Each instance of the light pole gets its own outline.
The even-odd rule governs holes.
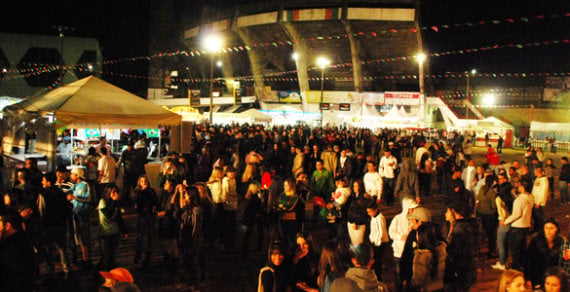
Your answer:
[[[470,80],[471,76],[473,76],[477,73],[476,69],[472,69],[470,72],[466,72],[466,76],[467,82],[466,86],[467,88],[467,101],[470,102],[471,102],[471,91]],[[466,118],[468,121],[469,117],[469,112],[470,108],[466,103]]]
[[[321,129],[323,126],[323,122],[324,118],[323,113],[323,109],[324,89],[324,72],[326,68],[326,67],[330,65],[330,60],[327,58],[322,56],[317,58],[316,62],[317,66],[321,69],[321,88],[320,105],[319,103],[321,118],[320,123]]]
[[[418,60],[419,72],[419,79],[420,101],[420,105],[421,119],[424,120],[424,124],[425,122],[425,106],[426,102],[424,86],[424,68],[423,64],[426,59],[426,55],[422,52],[421,52],[416,55],[417,62]]]
[[[220,50],[223,44],[222,38],[218,35],[214,34],[209,34],[211,35],[206,35],[202,41],[202,45],[204,49],[210,53],[210,73],[209,88],[210,88],[209,92],[210,96],[209,108],[210,116],[210,124],[213,124],[213,82],[214,60],[215,54]]]

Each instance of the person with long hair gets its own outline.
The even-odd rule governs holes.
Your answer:
[[[224,176],[223,169],[219,167],[215,167],[212,171],[210,177],[207,182],[207,186],[210,191],[212,199],[214,205],[212,217],[213,229],[213,243],[218,240],[222,243],[222,234],[224,218],[224,209],[225,201],[222,195],[222,180]]]
[[[180,228],[179,241],[184,266],[186,270],[185,274],[189,276],[188,282],[191,287],[197,286],[201,286],[204,279],[202,272],[204,267],[201,263],[200,259],[204,242],[202,227],[202,212],[200,204],[200,195],[198,189],[194,186],[185,187],[181,195],[180,206],[181,213],[180,220],[181,224]]]
[[[299,199],[295,191],[295,184],[293,179],[289,178],[284,181],[283,185],[284,189],[283,193],[279,196],[277,206],[278,211],[280,212],[279,223],[280,236],[285,239],[289,242],[293,243],[298,229],[296,217],[296,207]]]
[[[160,204],[160,210],[158,213],[159,220],[158,229],[158,236],[163,255],[163,264],[168,268],[175,270],[178,264],[179,251],[177,238],[178,238],[179,221],[176,216],[180,208],[179,200],[180,192],[177,190],[180,188],[174,186],[174,180],[170,179],[167,179],[161,191]]]
[[[544,278],[544,283],[543,288],[545,292],[559,292],[568,291],[568,282],[567,278],[568,276],[562,268],[558,267],[551,267],[546,270]]]
[[[319,255],[315,252],[313,244],[312,236],[309,232],[301,231],[296,236],[296,241],[297,247],[292,262],[296,275],[296,284],[298,288],[304,291],[309,291],[316,290],[318,286],[317,283],[318,271]]]
[[[527,279],[531,281],[534,287],[540,286],[544,280],[543,275],[547,268],[557,266],[559,262],[559,255],[565,240],[561,234],[558,222],[554,218],[550,218],[544,223],[542,230],[533,236],[527,249],[526,256],[526,262],[525,275]]]
[[[338,251],[340,250],[338,247],[339,244],[335,241],[330,241],[325,244],[321,250],[321,253],[319,261],[319,268],[318,272],[317,283],[319,287],[319,291],[324,292],[329,292],[332,282],[336,279],[344,277],[346,270],[346,265],[342,264],[342,260],[340,255]]]
[[[347,219],[347,225],[348,233],[350,240],[353,245],[357,245],[363,243],[366,230],[366,226],[370,219],[366,211],[367,204],[373,199],[369,195],[364,192],[364,188],[363,184],[361,180],[355,180],[352,185],[352,191],[351,196],[353,200],[348,210]]]
[[[146,241],[145,257],[144,262],[145,266],[150,263],[156,230],[155,229],[155,222],[158,205],[158,199],[155,191],[150,185],[150,183],[146,175],[141,175],[138,180],[134,193],[134,201],[137,215],[137,235],[135,256],[134,261],[136,265],[141,258],[145,241]]]
[[[271,245],[268,251],[268,258],[267,265],[260,269],[258,280],[258,292],[282,292],[289,291],[292,289],[289,264],[287,257],[287,250],[281,241],[274,241]]]
[[[503,273],[499,282],[498,292],[507,292],[522,291],[522,292],[526,291],[525,280],[523,272],[516,270],[510,269],[503,272]]]
[[[224,219],[223,223],[224,245],[226,249],[232,249],[235,247],[235,243],[237,228],[237,219],[238,199],[239,199],[237,191],[236,175],[236,171],[232,166],[228,166],[226,170],[226,176],[222,180],[222,197],[224,201],[223,207]]]
[[[496,248],[497,228],[498,224],[496,199],[497,195],[496,186],[496,178],[494,175],[487,173],[484,181],[485,181],[484,185],[479,189],[476,195],[476,202],[475,206],[477,217],[481,219],[484,232],[488,240],[488,253],[489,257],[494,257]]]
[[[246,206],[243,215],[242,220],[246,227],[243,243],[242,250],[244,257],[247,257],[250,240],[255,226],[257,233],[257,250],[261,250],[263,241],[264,231],[263,220],[264,212],[262,200],[263,196],[258,183],[254,182],[249,184],[247,192],[245,196]]]
[[[98,266],[98,270],[110,270],[115,268],[115,261],[119,243],[121,237],[127,238],[126,226],[123,221],[119,205],[119,201],[120,197],[118,187],[115,185],[109,185],[105,190],[104,195],[100,200],[98,205],[99,221],[99,244],[101,252],[101,260]]]

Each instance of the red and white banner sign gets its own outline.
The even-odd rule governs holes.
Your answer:
[[[385,104],[400,105],[420,105],[420,93],[416,92],[385,92],[384,96],[385,98]]]

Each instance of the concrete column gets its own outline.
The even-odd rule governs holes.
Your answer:
[[[310,90],[308,78],[308,65],[314,62],[311,58],[309,48],[306,42],[298,30],[293,24],[289,23],[283,23],[282,26],[285,32],[293,43],[293,51],[298,54],[298,58],[296,61],[296,66],[299,89],[301,94],[302,106],[303,112],[306,112],[308,107],[307,102],[307,92]]]
[[[261,94],[265,88],[265,85],[262,74],[263,74],[263,69],[267,63],[264,54],[258,50],[252,50],[254,49],[248,51],[248,55],[250,63],[252,73],[254,76],[255,94],[257,98],[261,97]],[[254,39],[251,34],[247,28],[234,28],[234,30],[242,40],[245,46],[250,46],[256,43]]]
[[[360,44],[358,40],[354,37],[352,28],[349,21],[345,20],[342,21],[346,31],[350,45],[351,51],[351,56],[353,67],[354,91],[358,92],[362,92],[362,66],[360,62]]]
[[[234,72],[232,62],[231,64],[231,60],[232,58],[231,53],[222,53],[218,54],[219,58],[218,58],[222,63],[222,73],[225,83],[225,87],[226,89],[229,93],[231,95],[233,91]],[[213,65],[217,66],[217,63]]]

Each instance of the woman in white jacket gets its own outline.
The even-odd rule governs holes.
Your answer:
[[[410,230],[410,227],[408,221],[407,216],[409,209],[412,209],[418,207],[416,201],[406,196],[402,201],[402,212],[394,217],[392,220],[388,230],[389,236],[393,241],[392,245],[394,258],[395,268],[395,279],[397,291],[402,291],[403,288],[401,279],[400,278],[400,268],[399,264],[403,251],[407,236]]]

